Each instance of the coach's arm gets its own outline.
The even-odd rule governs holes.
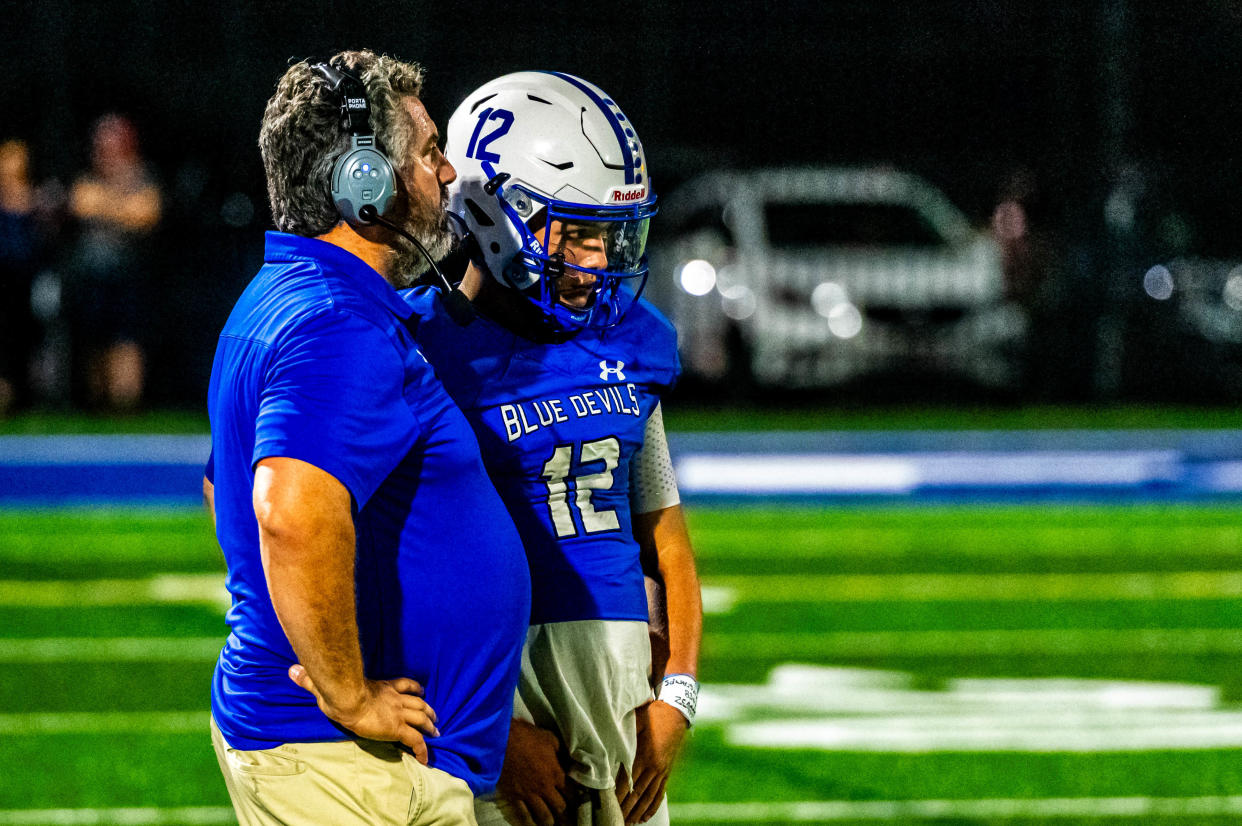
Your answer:
[[[258,524],[262,562],[273,607],[299,661],[289,669],[289,678],[314,695],[321,710],[336,722],[364,738],[402,742],[425,764],[428,757],[423,735],[437,735],[434,711],[422,700],[422,687],[412,679],[369,680],[364,677],[357,625],[354,583],[355,541],[351,496],[347,488],[332,475],[311,464],[293,458],[271,457],[260,460],[254,472],[253,505]]]
[[[210,480],[204,477],[202,488],[203,502],[211,517],[213,522],[214,527],[216,519],[214,496],[214,486]]]

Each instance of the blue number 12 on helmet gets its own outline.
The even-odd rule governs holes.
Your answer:
[[[519,72],[490,81],[468,96],[448,122],[446,154],[459,175],[449,187],[450,207],[476,235],[491,277],[535,304],[547,320],[569,332],[614,326],[644,290],[648,270],[645,248],[650,218],[657,213],[657,200],[650,184],[645,154],[632,124],[605,92],[580,78],[557,72]]]
[[[514,122],[514,114],[508,110],[488,108],[480,112],[477,124],[471,137],[470,144],[466,152],[466,156],[483,162],[496,163],[500,161],[500,156],[486,149],[492,142],[508,133]],[[480,142],[479,137],[485,123],[488,119],[499,122]]]

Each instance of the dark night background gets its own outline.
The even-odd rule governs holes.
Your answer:
[[[1101,205],[1124,166],[1142,170],[1152,210],[1177,211],[1187,227],[1182,251],[1225,258],[1241,257],[1237,126],[1242,98],[1242,4],[1215,0],[1174,4],[1152,0],[1097,0],[1061,3],[985,2],[498,3],[166,2],[46,0],[4,4],[0,137],[23,136],[33,147],[37,177],[69,179],[87,163],[89,127],[105,111],[130,114],[165,191],[159,318],[152,319],[151,398],[154,403],[197,404],[205,387],[216,332],[234,298],[256,268],[268,217],[256,140],[263,106],[288,59],[362,46],[424,63],[429,73],[425,102],[441,127],[464,94],[497,74],[528,68],[553,68],[581,75],[608,90],[641,130],[657,190],[667,192],[691,175],[711,168],[813,163],[887,163],[919,173],[947,192],[980,227],[986,224],[1007,180],[1021,170],[1034,185],[1027,195],[1032,227],[1053,241],[1073,320],[1042,329],[1050,362],[1077,354],[1064,382],[1040,392],[1068,400],[1176,393],[1181,382],[1098,381],[1097,323],[1133,299],[1110,281],[1118,255],[1103,238]],[[1159,351],[1160,341],[1142,340],[1129,349]],[[1159,242],[1143,236],[1140,241],[1158,255]]]

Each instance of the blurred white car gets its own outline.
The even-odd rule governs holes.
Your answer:
[[[1230,346],[1242,345],[1242,261],[1197,257],[1179,257],[1170,261],[1167,266],[1158,264],[1147,270],[1143,277],[1143,289],[1149,297],[1161,301],[1172,299],[1182,323],[1190,330],[1212,344]]]
[[[1019,382],[1027,321],[1022,309],[1006,301],[999,248],[989,234],[976,231],[942,193],[916,176],[888,169],[834,168],[780,169],[712,173],[688,182],[663,203],[660,217],[665,243],[652,245],[652,296],[677,325],[687,372],[709,380],[752,380],[759,386],[799,388],[827,387],[875,373],[953,374],[985,386],[1006,387]]]

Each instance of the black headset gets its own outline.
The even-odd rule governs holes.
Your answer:
[[[447,279],[421,242],[391,220],[391,214],[398,200],[397,176],[394,166],[378,144],[370,125],[370,108],[364,84],[356,75],[333,66],[325,59],[307,58],[307,65],[326,80],[331,90],[340,96],[341,127],[351,136],[351,145],[335,162],[331,176],[331,193],[340,216],[353,228],[378,224],[408,239],[422,254],[442,287],[443,302],[450,317],[459,325],[466,326],[473,321],[475,314],[469,299]]]
[[[336,68],[326,61],[311,58],[306,61],[310,68],[324,78],[332,91],[340,96],[341,127],[351,136],[351,146],[337,160],[331,173],[331,193],[340,215],[352,227],[379,222],[375,218],[389,218],[394,208],[398,195],[396,172],[390,160],[378,145],[370,124],[370,108],[364,85],[358,77],[349,72]]]

